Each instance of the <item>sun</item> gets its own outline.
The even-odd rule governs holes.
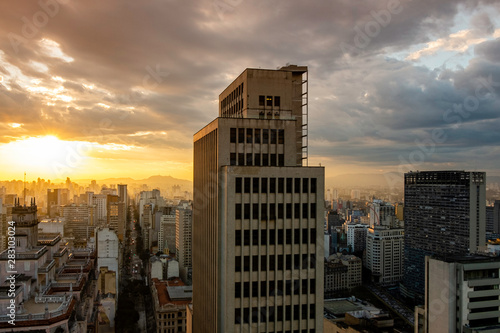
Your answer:
[[[75,152],[75,142],[61,140],[53,135],[31,137],[14,141],[4,145],[0,149],[0,157],[4,162],[8,162],[8,168],[11,170],[3,170],[9,173],[17,172],[21,174],[25,171],[34,175],[44,175],[52,178],[57,175],[58,168],[68,165]],[[85,156],[79,156],[82,160]]]

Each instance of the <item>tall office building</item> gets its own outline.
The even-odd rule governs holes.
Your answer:
[[[176,209],[175,235],[176,255],[179,262],[180,277],[186,282],[191,272],[192,266],[192,209]]]
[[[450,171],[419,171],[405,173],[404,224],[405,235],[404,240],[404,277],[401,291],[407,296],[422,301],[425,287],[425,268],[424,264],[426,255],[462,255],[475,252],[481,247],[485,246],[485,234],[486,174],[482,172]]]
[[[193,332],[323,332],[323,228],[324,206],[324,168],[307,166],[307,67],[288,66],[278,70],[246,69],[219,97],[219,117],[194,135],[193,275]]]

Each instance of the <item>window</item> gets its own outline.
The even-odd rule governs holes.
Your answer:
[[[235,271],[237,272],[241,272],[241,256],[236,256],[235,259]]]
[[[260,135],[261,131],[260,129],[255,129],[254,131],[255,136],[254,139],[255,137],[255,142],[256,144],[260,144],[261,140],[261,139]]]
[[[278,219],[283,219],[284,217],[284,205],[283,203],[279,203],[278,206]]]
[[[261,164],[261,158],[260,154],[255,154],[254,157],[254,165],[256,166],[260,166]]]
[[[284,193],[284,178],[278,178],[278,193]]]
[[[277,155],[275,154],[271,154],[270,157],[270,166],[276,166],[277,164],[276,159]]]
[[[284,256],[282,255],[278,255],[278,270],[283,270],[284,268]],[[281,235],[281,232],[280,233]]]
[[[295,203],[294,206],[294,217],[295,219],[299,219],[300,217],[300,205],[299,203]]]
[[[307,304],[303,304],[302,307],[302,319],[307,319]]]
[[[302,193],[308,193],[309,185],[309,179],[307,178],[303,178],[302,181],[303,181],[302,188]]]
[[[236,246],[240,246],[241,244],[242,239],[241,238],[241,230],[236,230],[235,233],[235,244]]]
[[[261,205],[261,220],[267,220],[267,204],[263,203]]]
[[[252,160],[252,153],[246,153],[246,164],[247,166],[251,166],[253,165]]]
[[[270,143],[272,144],[276,144],[277,142],[277,130],[275,129],[271,129],[270,132]]]
[[[270,255],[269,258],[269,269],[270,271],[274,271],[275,270],[275,266],[276,262],[275,257],[274,255]]]
[[[260,256],[252,256],[252,271],[258,271],[259,257]],[[256,297],[256,295],[252,295],[255,297]]]
[[[253,135],[253,129],[249,128],[247,128],[246,133],[246,143],[252,143],[253,139],[252,141]]]
[[[292,218],[292,205],[291,203],[287,203],[286,206],[286,215],[285,213],[286,218]]]
[[[292,193],[292,182],[293,182],[292,178],[287,178],[286,181],[286,193]]]
[[[307,203],[303,203],[302,206],[302,217],[303,219],[307,219],[308,217],[308,205]]]
[[[263,129],[262,132],[262,136],[263,142],[261,143],[265,144],[268,144],[269,142],[269,130],[267,129]]]
[[[262,271],[266,271],[267,269],[267,259],[266,255],[262,255],[264,256],[261,256],[261,269]]]
[[[244,153],[238,153],[238,165],[242,165],[242,166],[246,164],[244,164],[245,160],[245,156]]]
[[[250,245],[250,230],[244,230],[244,240],[243,238],[244,245]]]
[[[252,207],[253,220],[254,219],[258,219],[259,214],[258,211],[258,204],[254,203]]]
[[[270,220],[274,221],[275,219],[276,221],[276,204],[272,203],[274,204],[270,204],[270,213],[269,211]]]
[[[311,207],[309,208],[311,208],[310,217],[312,218],[316,218],[316,203],[311,203]]]
[[[266,99],[266,106],[272,106],[273,98],[272,96],[267,96]]]
[[[235,207],[235,219],[241,219],[242,209],[242,205],[240,204],[236,204]]]
[[[316,244],[316,229],[311,229],[310,232],[310,243],[312,244]]]
[[[271,178],[269,179],[270,185],[270,193],[276,193],[276,178]]]
[[[263,193],[267,193],[267,178],[262,178],[261,181],[261,192]]]
[[[235,324],[240,324],[242,322],[241,313],[241,309],[239,308],[235,308]]]
[[[259,178],[254,178],[252,179],[253,185],[253,193],[259,193]]]
[[[241,298],[241,282],[236,282],[235,285],[235,298]]]
[[[245,135],[245,129],[243,128],[239,128],[238,131],[238,142],[240,143],[244,143]]]
[[[259,106],[264,106],[265,104],[265,96],[261,95],[259,97]]]
[[[303,279],[302,282],[302,294],[307,294],[308,292],[308,281],[307,279]]]
[[[269,155],[267,153],[263,153],[265,154],[262,154],[262,166],[269,166]]]
[[[230,142],[232,143],[236,143],[236,128],[230,128]]]
[[[245,177],[244,180],[244,193],[250,193],[250,184],[251,178],[247,177]]]
[[[250,219],[250,205],[249,203],[245,203],[244,206],[244,219]]]
[[[244,260],[243,267],[245,272],[250,271],[250,257],[248,256],[244,256]]]
[[[278,166],[284,166],[284,154],[278,154]]]
[[[271,245],[275,245],[275,237],[276,231],[275,229],[271,229],[270,231],[269,229],[269,244]]]
[[[238,193],[242,193],[242,179],[241,177],[237,177],[235,180],[235,192]]]
[[[250,295],[250,283],[248,282],[244,282],[243,286],[244,297],[249,297]],[[245,317],[248,318],[248,316]]]
[[[236,165],[236,153],[230,153],[230,165]]]
[[[261,289],[260,296],[262,297],[266,297],[267,295],[267,285],[266,281],[262,281],[261,284]]]
[[[303,244],[307,244],[308,238],[309,240],[309,235],[308,233],[309,229],[302,229],[302,242]]]
[[[315,178],[311,178],[311,193],[316,193],[316,185],[317,179]]]
[[[258,245],[258,230],[252,230],[252,245]]]
[[[280,105],[280,96],[275,96],[274,99],[274,106],[275,106],[279,107]]]
[[[286,244],[292,244],[292,230],[290,229],[286,229],[285,232]]]
[[[267,230],[263,229],[265,230],[261,230],[261,240],[260,244],[262,245],[266,245],[267,243]]]
[[[295,184],[294,193],[300,193],[300,178],[295,178]]]
[[[284,144],[284,131],[283,129],[279,129],[278,132],[278,144]]]

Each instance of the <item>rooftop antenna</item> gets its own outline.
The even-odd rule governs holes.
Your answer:
[[[24,207],[26,207],[26,172],[24,172],[24,200],[23,198],[24,202]]]

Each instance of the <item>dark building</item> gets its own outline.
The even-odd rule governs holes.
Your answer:
[[[493,208],[493,231],[491,231],[495,234],[500,234],[500,200],[495,200],[495,202]]]
[[[418,171],[405,174],[405,189],[404,212],[405,221],[404,254],[404,276],[401,290],[403,294],[417,301],[421,301],[425,286],[425,255],[442,255],[475,253],[479,247],[485,246],[485,192],[486,174],[482,172],[450,171]]]

